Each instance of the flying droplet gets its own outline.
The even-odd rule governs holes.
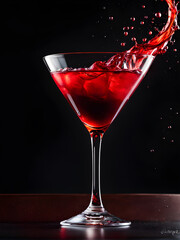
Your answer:
[[[104,6],[101,8],[104,10],[107,8]]]
[[[133,30],[134,28],[134,26],[131,26],[130,29]]]
[[[151,32],[150,30],[149,35],[152,35],[152,31]]]
[[[154,152],[154,149],[151,149],[150,152]]]
[[[143,5],[142,4],[142,8],[145,8],[147,6]]]
[[[171,142],[174,143],[174,140],[172,138]]]
[[[127,44],[124,42],[120,44],[122,45],[120,46],[124,46],[123,47]]]
[[[128,36],[128,32],[124,32],[124,35],[127,36]]]
[[[173,49],[174,52],[177,52],[177,49]]]
[[[165,140],[167,138],[163,137],[162,139]]]
[[[162,14],[159,12],[157,13],[155,13],[155,17],[160,18],[161,18]]]
[[[112,16],[108,18],[110,19],[109,20],[113,21],[114,18]]]
[[[144,16],[145,19],[148,19],[148,16]]]
[[[130,39],[133,41],[136,41],[136,38],[134,37]]]
[[[135,17],[131,17],[130,20],[135,21]]]
[[[145,42],[147,41],[147,38],[143,38],[142,41]]]
[[[143,25],[144,25],[144,21],[141,21],[140,24]]]
[[[168,126],[168,129],[172,129],[172,126]]]

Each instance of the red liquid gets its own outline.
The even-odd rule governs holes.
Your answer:
[[[122,71],[69,71],[61,72],[63,71],[55,72],[51,73],[54,80],[61,91],[81,120],[86,126],[90,130],[95,129],[99,129],[106,130],[109,126],[113,120],[115,116],[120,110],[128,99],[139,83],[141,79],[141,74],[137,71],[129,71]]]
[[[93,129],[101,129],[105,131],[111,123],[140,82],[143,74],[139,71],[138,67],[141,63],[142,59],[136,60],[136,65],[133,71],[122,69],[121,65],[126,54],[146,54],[155,56],[165,52],[165,48],[174,33],[178,29],[177,18],[178,10],[174,0],[166,0],[169,7],[168,12],[168,21],[162,30],[152,39],[148,43],[138,44],[136,43],[134,47],[120,55],[118,54],[114,56],[106,62],[95,62],[90,68],[86,69],[71,70],[71,69],[65,71],[61,70],[57,72],[52,72],[51,74],[58,87],[89,131]]]
[[[136,44],[134,47],[127,51],[127,52],[132,53],[147,54],[156,56],[157,54],[161,54],[165,52],[165,50],[164,50],[166,46],[175,32],[175,31],[179,29],[177,22],[177,16],[178,14],[177,5],[175,2],[175,0],[166,0],[167,3],[169,8],[168,9],[168,20],[166,24],[160,32],[152,39],[149,42],[141,44]]]

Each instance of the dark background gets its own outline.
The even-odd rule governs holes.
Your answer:
[[[0,193],[85,193],[90,192],[91,173],[91,157],[90,140],[87,131],[59,91],[49,74],[42,60],[43,56],[59,52],[92,51],[122,51],[132,46],[131,37],[135,36],[140,41],[152,27],[148,19],[144,27],[139,24],[145,14],[151,19],[163,4],[163,11],[167,11],[166,4],[160,1],[136,1],[132,0],[104,1],[70,1],[66,0],[36,1],[14,1],[6,0],[1,7],[1,137],[0,186]],[[169,45],[169,50],[165,55],[157,57],[146,77],[106,133],[103,141],[102,152],[102,193],[180,193],[180,171],[179,164],[180,156],[179,152],[180,140],[180,76],[179,53],[172,50],[180,47],[180,35],[178,31],[175,35],[176,42],[174,46]],[[135,29],[128,37],[124,37],[122,28],[131,24],[130,17],[136,16]],[[161,20],[156,19],[158,26],[163,24],[167,16],[164,14]],[[126,41],[126,48],[121,48],[120,43]],[[147,4],[145,10],[140,6],[145,3]],[[113,16],[113,20],[108,19]]]

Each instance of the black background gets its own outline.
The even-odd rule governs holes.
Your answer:
[[[1,130],[0,193],[85,193],[90,192],[91,173],[91,157],[90,140],[87,131],[59,91],[49,74],[42,60],[43,56],[57,52],[98,51],[124,51],[120,44],[127,39],[127,50],[132,44],[131,37],[136,36],[139,42],[151,28],[149,21],[144,27],[139,24],[144,15],[153,16],[162,3],[166,10],[166,4],[160,1],[135,1],[131,0],[105,1],[54,1],[14,1],[6,0],[1,7]],[[180,35],[178,31],[175,36],[176,42],[165,55],[157,57],[146,77],[124,108],[105,134],[102,149],[102,189],[104,193],[180,193],[179,147],[180,143],[180,86],[179,53],[172,50],[180,47]],[[134,32],[125,38],[123,34],[122,27],[133,23],[129,20],[132,15],[136,17]],[[140,6],[147,2],[145,10]],[[159,25],[164,23],[156,20]],[[108,19],[113,16],[113,20]]]

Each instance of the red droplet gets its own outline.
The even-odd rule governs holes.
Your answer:
[[[133,41],[136,41],[136,38],[134,37],[130,39]]]
[[[123,30],[126,30],[126,27],[123,27]]]
[[[177,49],[173,49],[174,52],[177,52]]]
[[[155,17],[160,18],[161,18],[162,14],[159,12],[157,13],[155,13]]]
[[[132,30],[135,28],[132,26],[129,28]]]
[[[142,4],[142,8],[145,8],[147,6],[143,5]]]
[[[127,36],[128,36],[128,32],[124,32],[124,35]]]
[[[147,38],[143,38],[142,41],[145,42],[147,41]]]
[[[143,25],[144,23],[144,21],[141,21],[140,24]]]
[[[128,25],[126,29],[129,30],[129,29]]]
[[[120,44],[122,45],[120,46],[125,46],[127,44],[124,42]]]
[[[148,19],[148,16],[144,16],[145,19]]]
[[[135,17],[131,17],[130,20],[135,21]]]
[[[109,16],[109,20],[113,21],[111,20],[115,19],[111,16],[110,18]]]
[[[150,30],[149,35],[152,35],[152,31],[151,32]]]

